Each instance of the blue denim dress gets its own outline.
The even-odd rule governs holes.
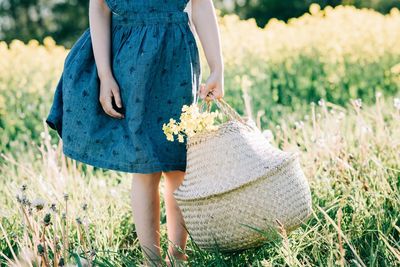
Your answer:
[[[46,122],[62,139],[64,154],[71,158],[96,167],[119,171],[137,173],[150,173],[159,171],[186,170],[186,142],[168,141],[162,130],[163,123],[168,123],[171,117],[178,121],[182,106],[197,103],[199,86],[201,79],[200,60],[195,38],[190,28],[188,12],[183,11],[190,0],[105,0],[112,13],[110,29],[112,34],[110,39],[112,72],[119,87],[125,118],[121,119],[114,118],[105,113],[99,100],[100,81],[98,75],[92,47],[90,28],[86,29],[70,50],[65,60],[63,71],[56,87],[52,104]]]

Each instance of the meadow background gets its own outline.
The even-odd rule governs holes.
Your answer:
[[[280,148],[301,151],[301,162],[311,186],[314,212],[309,222],[286,237],[258,248],[225,255],[217,250],[209,252],[198,249],[195,243],[188,240],[189,266],[400,266],[400,11],[393,7],[384,14],[372,9],[360,9],[350,5],[323,8],[312,3],[301,16],[283,21],[272,18],[261,28],[257,19],[245,20],[234,14],[218,11],[225,68],[225,99],[241,114],[253,117],[259,127],[272,137],[271,142]],[[62,145],[56,134],[44,123],[68,49],[49,36],[43,39],[26,41],[15,39],[0,42],[0,262],[3,267],[16,261],[15,266],[37,266],[41,262],[58,265],[67,264],[106,266],[136,266],[142,259],[131,215],[129,194],[130,180],[126,173],[103,170],[71,160],[62,154]],[[167,246],[165,223],[165,211],[162,204],[161,218],[164,252]],[[200,48],[204,81],[208,76],[208,69],[204,55]]]

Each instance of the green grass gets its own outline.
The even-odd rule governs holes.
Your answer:
[[[354,100],[345,107],[323,102],[306,107],[308,114],[302,118],[293,112],[281,117],[281,122],[270,128],[274,136],[273,143],[283,149],[298,149],[301,153],[301,162],[312,189],[313,214],[306,224],[278,241],[267,243],[261,247],[233,253],[223,253],[217,250],[207,251],[199,249],[191,239],[188,243],[189,266],[400,266],[400,153],[400,110],[393,105],[393,99],[378,95],[374,105],[366,106]],[[16,158],[10,153],[2,154],[0,193],[0,239],[0,265],[5,266],[14,260],[14,255],[27,258],[32,262],[39,262],[40,258],[37,249],[41,232],[46,228],[49,260],[53,258],[53,244],[57,243],[67,262],[78,263],[89,255],[83,251],[92,251],[94,264],[98,266],[134,266],[140,263],[142,258],[131,215],[129,194],[130,178],[126,173],[103,170],[65,158],[61,152],[61,143],[48,138],[48,130],[43,123],[44,137],[39,144],[31,146]],[[29,216],[29,207],[17,201],[16,194],[23,194],[31,202],[40,197],[47,203],[41,211],[33,210]],[[162,200],[161,219],[162,247],[164,256],[168,246],[164,205]],[[51,225],[44,227],[43,219],[46,213],[51,213]],[[27,212],[32,228],[25,221],[23,211]],[[55,203],[55,212],[50,209],[51,203]],[[26,191],[21,191],[22,184],[27,186]],[[54,242],[55,234],[60,240]],[[66,201],[64,193],[69,193]],[[65,248],[67,239],[69,246]]]

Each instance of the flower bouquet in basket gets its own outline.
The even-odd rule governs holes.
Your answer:
[[[301,168],[297,152],[283,151],[271,145],[269,141],[255,125],[251,120],[243,118],[224,100],[220,98],[208,102],[206,111],[194,104],[183,108],[179,123],[173,120],[163,126],[164,132],[169,140],[173,141],[173,135],[178,135],[179,141],[183,142],[183,137],[187,136],[187,165],[185,179],[174,194],[183,215],[186,227],[193,240],[200,247],[206,249],[212,249],[216,247],[223,251],[234,251],[259,246],[270,240],[276,239],[281,231],[289,232],[295,229],[308,219],[312,211],[311,206],[311,195],[308,182]],[[222,119],[225,114],[229,119],[219,125],[215,125],[216,119]],[[210,112],[211,103],[215,103],[221,112]]]

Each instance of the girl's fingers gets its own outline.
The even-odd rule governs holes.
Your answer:
[[[209,91],[207,95],[206,96],[206,100],[209,101],[213,100],[215,98],[214,91]]]
[[[200,96],[203,100],[204,98],[206,93],[205,90],[205,84],[201,84],[200,87]]]
[[[213,93],[212,92],[214,88],[213,88],[212,84],[208,83],[206,83],[203,87],[202,94],[202,96],[203,100],[205,98],[209,100],[210,98],[208,96],[209,93]]]
[[[118,88],[114,89],[112,91],[115,101],[116,105],[120,108],[122,107],[122,103],[120,95],[120,92]]]
[[[103,108],[106,113],[111,116],[117,118],[123,118],[123,115],[114,110],[112,106],[112,100],[110,95],[105,102],[102,104],[104,105]]]
[[[124,118],[124,115],[120,113],[114,109],[115,105],[120,108],[122,108],[122,104],[119,87],[118,86],[115,81],[116,80],[110,79],[112,80],[107,80],[101,83],[100,86],[100,95],[99,100],[103,109],[106,114],[112,117],[117,118]]]
[[[219,99],[223,97],[223,93],[220,85],[218,84],[210,84],[208,87],[206,83],[206,85],[205,88],[209,87],[208,91],[207,89],[204,90],[205,99],[209,101],[215,99]]]
[[[223,93],[221,89],[219,88],[215,90],[214,94],[215,98],[219,98],[218,99],[222,98],[224,94]]]

